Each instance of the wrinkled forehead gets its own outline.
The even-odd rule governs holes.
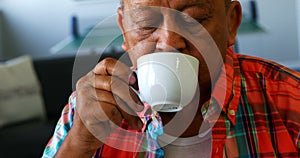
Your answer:
[[[150,6],[165,7],[175,9],[180,11],[187,7],[196,5],[204,8],[207,7],[211,7],[215,0],[124,0],[124,5],[125,9],[133,9],[142,6]],[[215,1],[219,1],[221,0],[217,0]]]

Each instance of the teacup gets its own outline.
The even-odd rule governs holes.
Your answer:
[[[179,111],[185,106],[189,104],[192,100],[195,94],[198,82],[198,73],[199,61],[194,57],[189,55],[176,52],[155,52],[157,53],[148,54],[140,57],[137,61],[137,75],[139,90],[139,95],[142,100],[151,106],[154,111],[167,112],[174,112]]]

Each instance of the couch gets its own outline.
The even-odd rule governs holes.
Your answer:
[[[70,94],[71,94],[78,79],[87,72],[91,70],[95,63],[89,61],[101,60],[107,57],[111,57],[119,59],[122,55],[122,59],[128,61],[128,57],[124,57],[122,52],[114,52],[110,53],[104,53],[99,60],[99,55],[79,56],[81,57],[69,56],[59,56],[33,59],[33,66],[40,84],[43,103],[45,111],[45,119],[29,119],[5,126],[0,128],[0,158],[13,158],[17,157],[32,158],[41,157],[43,151],[54,130],[55,125],[59,118],[61,111],[67,102]],[[76,63],[77,68],[73,70],[74,63]]]

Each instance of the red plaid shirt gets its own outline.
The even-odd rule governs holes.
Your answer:
[[[203,117],[213,125],[212,132],[212,146],[211,157],[217,158],[230,157],[300,157],[300,74],[273,62],[254,57],[243,55],[233,53],[231,47],[227,52],[225,66],[222,70],[222,72],[214,87],[211,99],[202,106]],[[145,152],[131,152],[119,150],[108,145],[101,146],[95,153],[94,157],[146,157],[151,158],[164,156],[164,152],[158,145],[153,135],[161,125],[161,121],[159,116],[145,116],[145,122],[150,124],[151,129],[144,132],[140,132],[132,130],[128,127],[126,122],[122,123],[123,128],[130,130],[126,135],[120,130],[116,130],[111,136],[108,141],[112,144],[123,146],[126,151],[127,147],[138,149],[135,151],[142,151],[143,148]],[[75,96],[70,96],[70,102],[64,110],[52,138],[45,149],[43,157],[53,157],[63,141],[72,124],[75,106]]]

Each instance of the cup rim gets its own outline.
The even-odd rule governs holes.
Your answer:
[[[195,61],[193,62],[199,62],[199,60],[195,57],[191,55],[182,53],[180,52],[153,52],[155,53],[151,53],[143,55],[136,60],[139,61],[143,60],[148,57],[151,56],[156,56],[160,54],[164,54],[164,55],[168,56],[172,55],[171,56],[175,54],[179,54],[187,58],[191,58],[190,59]]]

